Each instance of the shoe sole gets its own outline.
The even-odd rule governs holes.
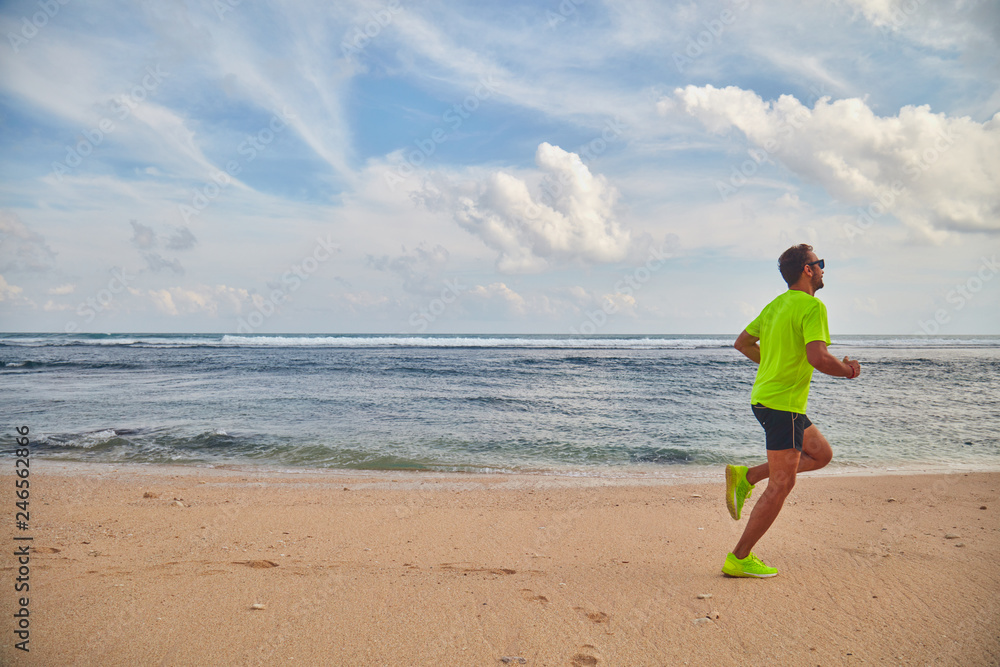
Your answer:
[[[727,508],[733,520],[739,520],[739,515],[736,505],[736,493],[738,482],[736,470],[733,465],[727,465],[726,470],[726,500]]]
[[[728,572],[723,568],[723,574],[730,577],[737,578],[766,578],[773,577],[777,575],[777,573],[761,574],[756,574],[741,572],[735,574]]]

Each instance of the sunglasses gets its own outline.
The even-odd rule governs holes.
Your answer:
[[[805,266],[818,265],[821,270],[825,269],[825,259],[821,259],[816,261],[807,263]]]

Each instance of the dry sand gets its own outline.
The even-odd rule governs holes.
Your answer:
[[[34,462],[31,479],[30,654],[13,650],[13,528],[8,531],[0,609],[3,664],[64,665],[813,665],[996,665],[1000,660],[1000,474],[803,476],[774,527],[754,551],[781,573],[769,580],[729,579],[719,569],[746,521],[732,522],[725,509],[722,479],[670,485],[656,480],[588,480],[540,476],[278,473],[166,468],[81,466]],[[5,475],[0,486],[13,495],[13,477]]]

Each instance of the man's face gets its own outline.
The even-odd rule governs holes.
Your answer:
[[[824,287],[823,278],[824,271],[820,268],[818,264],[809,264],[805,267],[805,271],[812,271],[811,284],[814,292]],[[819,259],[814,252],[809,252],[807,262],[817,262]]]

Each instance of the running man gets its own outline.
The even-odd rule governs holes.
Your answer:
[[[824,260],[817,258],[810,245],[800,244],[785,251],[779,259],[779,269],[789,289],[769,303],[738,337],[733,346],[759,366],[751,395],[752,410],[765,431],[767,462],[753,467],[729,465],[726,469],[727,505],[734,521],[740,518],[744,503],[758,482],[769,479],[766,489],[754,507],[741,538],[726,559],[722,569],[724,574],[737,577],[772,577],[778,570],[765,564],[750,551],[773,523],[795,483],[797,473],[821,469],[833,458],[830,444],[805,414],[812,372],[816,369],[829,375],[854,379],[860,374],[859,362],[846,357],[840,362],[827,351],[830,342],[826,306],[813,295],[823,287]]]

